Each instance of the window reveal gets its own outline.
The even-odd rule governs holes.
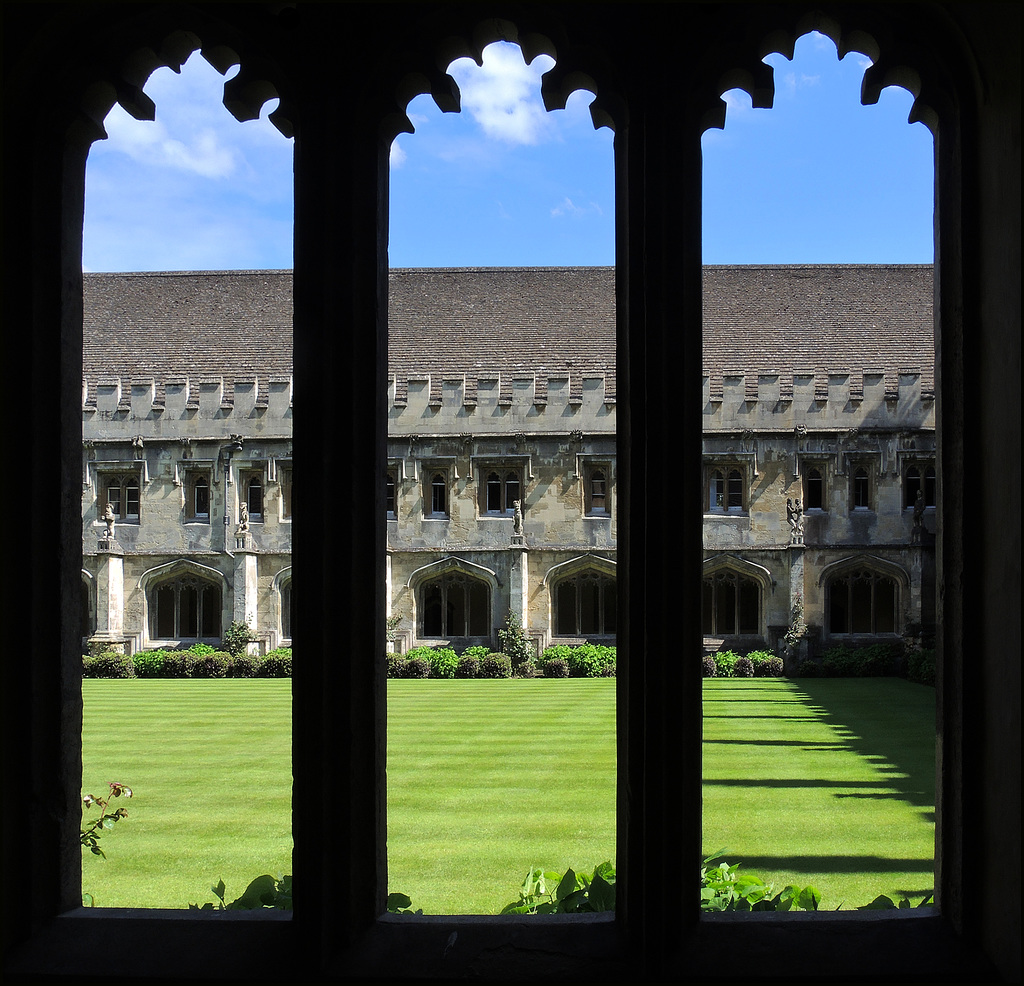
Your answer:
[[[484,484],[484,495],[483,512],[490,514],[512,514],[514,501],[520,499],[521,482],[518,470],[492,470],[487,472]]]
[[[832,580],[829,585],[829,629],[832,634],[875,634],[896,632],[896,611],[897,599],[896,584],[893,579],[878,574],[868,569],[862,569]]]
[[[259,521],[263,519],[264,505],[264,490],[262,480],[259,475],[254,475],[247,478],[245,493],[247,507],[250,520]]]
[[[489,626],[490,596],[489,588],[485,582],[457,571],[426,582],[421,589],[422,633],[424,637],[487,636],[490,632]]]
[[[702,616],[703,634],[708,635],[755,634],[760,633],[760,590],[757,583],[736,573],[726,571],[704,578],[702,589]]]
[[[221,593],[219,587],[195,576],[185,575],[171,581],[162,583],[153,589],[150,596],[151,618],[151,635],[158,639],[212,638],[221,637]]]
[[[138,523],[140,516],[140,486],[138,478],[134,475],[109,477],[105,482],[106,501],[98,506],[101,516],[107,503],[111,505],[114,515],[122,522],[133,521]]]
[[[554,599],[555,609],[555,633],[560,636],[609,635],[616,633],[617,598],[616,580],[612,577],[596,572],[586,571],[559,581],[555,587]]]
[[[918,491],[922,491],[925,506],[934,507],[936,503],[936,477],[934,465],[925,467],[923,473],[919,466],[911,465],[906,472],[904,487],[904,508],[913,508],[916,500]]]
[[[708,493],[707,497],[708,513],[742,513],[745,509],[745,474],[739,467],[726,470],[716,469],[711,472],[708,478]]]
[[[386,511],[388,519],[394,519],[396,516],[396,480],[394,472],[388,472],[386,476]]]
[[[448,517],[448,487],[447,476],[442,472],[435,472],[432,476],[430,482],[430,516]]]
[[[821,470],[815,467],[810,469],[806,474],[804,504],[805,509],[824,509],[825,502],[824,479]]]
[[[853,480],[853,505],[854,509],[871,509],[870,490],[870,482],[868,472],[866,468],[862,466],[858,466],[854,471]]]
[[[601,466],[588,467],[585,476],[585,513],[589,516],[607,516],[610,512],[608,482],[609,468],[601,464]]]

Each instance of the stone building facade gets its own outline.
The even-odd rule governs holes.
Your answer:
[[[664,537],[675,537],[674,494],[682,483],[701,483],[704,518],[703,627],[706,647],[807,647],[917,635],[934,623],[934,517],[936,490],[931,268],[926,266],[707,267],[704,275],[703,460],[699,468],[664,448]],[[497,628],[515,611],[538,649],[554,642],[615,641],[617,608],[616,374],[614,275],[609,268],[392,270],[389,306],[386,607],[400,650],[423,643],[497,644]],[[292,486],[291,277],[288,272],[90,274],[85,277],[82,632],[92,644],[136,649],[218,639],[233,620],[250,625],[264,650],[291,642],[291,490]]]

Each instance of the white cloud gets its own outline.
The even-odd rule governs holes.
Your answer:
[[[577,205],[569,197],[565,197],[562,202],[550,210],[551,216],[556,218],[564,216],[568,216],[574,218],[581,218],[589,214],[603,215],[603,211],[598,204],[592,201],[584,206]]]
[[[458,59],[448,68],[462,91],[462,105],[480,125],[488,137],[514,144],[536,144],[550,132],[552,124],[540,98],[540,77],[553,62],[545,56],[537,57],[531,66],[526,65],[518,46],[496,42],[484,49],[482,69],[470,59]]]
[[[197,174],[209,178],[221,178],[232,174],[237,166],[233,149],[225,147],[217,133],[211,128],[204,128],[181,134],[183,139],[170,137],[167,127],[160,121],[137,121],[116,105],[104,122],[109,137],[106,149],[120,151],[139,163],[150,166],[167,167]]]
[[[399,168],[404,164],[407,159],[407,155],[396,139],[392,143],[389,154],[389,164],[391,168]]]

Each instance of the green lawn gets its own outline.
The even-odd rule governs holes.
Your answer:
[[[727,859],[778,884],[812,884],[822,891],[824,907],[863,905],[880,893],[905,893],[917,900],[933,889],[934,855],[935,689],[896,679],[881,679],[705,680],[704,690],[704,852],[728,847]]]
[[[510,900],[529,865],[589,867],[615,856],[614,679],[521,681],[389,681],[388,850],[391,889],[407,892],[428,913],[493,913]],[[729,859],[778,882],[813,883],[824,892],[826,906],[862,904],[879,892],[923,892],[932,888],[934,740],[934,690],[893,679],[775,681],[758,679],[705,681],[705,852],[728,846]],[[134,787],[130,818],[104,839],[108,860],[83,856],[83,884],[101,906],[177,907],[212,899],[208,886],[220,876],[237,893],[253,875],[290,872],[290,682],[283,680],[88,680],[82,683],[85,700],[85,790],[100,794],[113,779]]]

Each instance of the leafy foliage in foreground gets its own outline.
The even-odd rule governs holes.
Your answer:
[[[230,902],[226,902],[226,887],[222,878],[210,889],[217,898],[217,902],[207,902],[202,905],[189,903],[189,910],[255,910],[267,908],[292,911],[292,875],[284,875],[277,878],[264,874],[253,879],[241,896]]]
[[[740,864],[731,865],[720,859],[722,851],[703,858],[701,865],[701,910],[714,912],[737,911],[787,911],[792,910],[817,911],[821,898],[819,891],[810,886],[804,888],[788,885],[780,893],[774,894],[774,887],[755,875],[739,873]],[[718,859],[717,865],[711,865]]]
[[[501,914],[548,914],[589,913],[611,911],[615,910],[615,868],[611,862],[607,861],[595,867],[592,875],[577,874],[571,867],[563,874],[534,867],[528,872],[520,888],[518,900],[510,903],[502,909]]]

